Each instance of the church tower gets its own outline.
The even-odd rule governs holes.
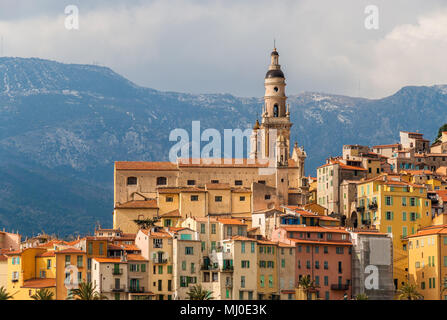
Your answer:
[[[279,55],[275,47],[271,54],[271,62],[265,77],[264,83],[265,87],[264,104],[261,123],[257,122],[254,127],[252,139],[252,148],[251,157],[254,158],[258,155],[262,158],[278,159],[278,165],[283,166],[287,166],[288,159],[290,154],[290,130],[291,126],[289,109],[286,103],[285,86],[286,86],[284,74],[279,63]],[[277,155],[279,150],[277,146],[278,141],[281,141],[281,156]],[[256,144],[255,141],[262,141]]]

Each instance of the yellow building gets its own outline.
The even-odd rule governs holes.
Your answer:
[[[77,288],[78,283],[87,281],[87,256],[85,251],[73,248],[69,248],[55,252],[56,259],[56,300],[65,300],[69,295],[71,289]]]
[[[421,228],[431,225],[431,202],[427,197],[427,189],[423,186],[410,183],[405,181],[398,175],[387,175],[385,174],[369,180],[359,182],[357,191],[358,197],[358,203],[357,212],[352,213],[357,220],[359,226],[370,225],[375,226],[380,232],[393,234],[393,247],[394,281],[395,287],[400,288],[402,284],[407,282],[408,263],[407,236],[414,234]]]
[[[408,246],[409,266],[408,271],[410,283],[416,284],[418,288],[418,292],[422,294],[425,300],[447,300],[447,289],[443,290],[447,283],[447,224],[440,226],[433,226],[422,229],[415,234],[408,236],[409,241]]]
[[[258,253],[257,258],[258,262],[257,265],[257,269],[258,287],[257,285],[258,299],[261,300],[275,300],[280,298],[279,290],[278,275],[278,244],[275,242],[264,240],[257,240]]]
[[[42,266],[48,258],[51,260],[51,257],[45,255],[47,250],[44,248],[28,248],[21,251],[7,252],[8,259],[7,290],[12,295],[14,300],[30,300],[32,295],[36,293],[37,290],[45,288],[55,293],[55,288],[54,265],[50,264],[49,268]],[[42,268],[46,272],[42,274]]]

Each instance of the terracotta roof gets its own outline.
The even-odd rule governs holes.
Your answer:
[[[69,248],[62,250],[54,252],[57,254],[70,254],[85,253],[84,251],[78,249],[72,248]]]
[[[295,245],[287,244],[288,243],[279,242],[278,245],[279,247],[290,248],[295,247]]]
[[[341,227],[330,227],[310,226],[281,226],[280,228],[286,230],[284,231],[297,232],[317,232],[338,233],[349,234],[349,232],[345,229]]]
[[[440,198],[441,198],[443,202],[447,202],[447,190],[437,190],[435,191],[436,193],[439,197]]]
[[[137,209],[154,208],[158,208],[157,202],[154,198],[150,200],[137,200],[129,201],[125,203],[122,204],[118,203],[114,206],[117,208],[123,209],[121,208],[130,209]]]
[[[149,236],[151,238],[172,238],[172,236],[167,232],[163,230],[161,230],[154,232],[150,232],[150,230],[141,230],[144,234]]]
[[[447,225],[440,225],[438,226],[430,226],[419,230],[416,234],[406,236],[408,237],[406,238],[411,238],[416,237],[430,235],[443,234],[447,234]]]
[[[148,162],[128,161],[119,161],[115,162],[115,169],[118,170],[133,170],[137,171],[142,170],[146,170],[167,171],[177,171],[178,169],[177,165],[173,163],[169,162]]]
[[[167,193],[177,193],[186,192],[195,193],[202,192],[206,192],[206,190],[202,188],[192,187],[160,187],[158,188],[157,189],[158,193],[164,194]]]
[[[54,278],[38,278],[34,279],[31,279],[23,281],[23,285],[22,288],[44,288],[55,287],[56,285],[56,279]]]
[[[371,147],[374,148],[386,148],[399,147],[399,144],[389,144],[387,145],[378,145]]]
[[[93,260],[94,258],[97,262],[104,263],[128,263],[126,262],[121,261],[121,258],[114,258],[110,257],[106,258],[94,257]]]
[[[421,175],[426,174],[433,175],[434,173],[432,171],[428,170],[402,170],[402,172],[404,172],[408,173],[412,175]]]
[[[241,221],[237,219],[231,218],[218,218],[217,221],[225,225],[247,225]]]
[[[343,245],[352,246],[352,243],[349,241],[335,241],[321,240],[321,241],[317,239],[310,240],[302,239],[288,238],[288,240],[289,240],[296,243],[311,244],[318,244],[323,245],[321,244],[330,245]]]
[[[339,165],[341,169],[348,170],[366,171],[366,169],[364,168],[355,166],[347,165],[337,160],[330,160],[330,163],[328,163],[317,168],[322,168],[328,166],[337,164]]]
[[[169,217],[181,217],[181,215],[178,209],[171,211],[161,214],[160,217],[166,218]]]
[[[239,241],[256,241],[256,239],[242,236],[236,235],[238,236],[234,236],[230,239],[234,240]]]
[[[149,261],[147,260],[142,256],[137,254],[136,254],[128,254],[127,256],[127,260],[130,261]]]
[[[21,250],[18,250],[14,251],[9,251],[4,253],[4,254],[9,255],[19,255],[23,252]]]
[[[278,245],[278,242],[274,242],[269,240],[265,240],[265,239],[263,240],[257,240],[257,243],[261,245]]]
[[[269,167],[270,162],[268,159],[264,161],[260,159],[240,158],[203,158],[199,159],[178,159],[178,167],[201,167],[205,168],[220,167],[218,168],[233,167],[246,168],[255,167],[253,168],[262,167]],[[288,167],[296,167],[297,163],[292,159],[288,159]]]
[[[232,192],[235,193],[250,193],[251,191],[251,189],[247,188],[232,188]]]
[[[204,185],[207,190],[227,190],[231,189],[230,185],[227,183],[209,183]]]
[[[55,256],[55,252],[53,251],[47,251],[41,254],[37,255],[37,257],[53,257]]]
[[[44,248],[53,247],[55,245],[68,245],[68,243],[62,240],[53,239],[45,243],[38,246],[39,247]]]

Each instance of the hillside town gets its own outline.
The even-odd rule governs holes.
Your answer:
[[[279,52],[274,48],[265,78],[265,101],[260,120],[256,118],[250,140],[250,153],[247,159],[227,159],[221,163],[199,159],[179,159],[175,162],[116,161],[114,167],[114,198],[113,227],[108,229],[92,225],[92,235],[79,236],[70,241],[43,234],[27,239],[14,232],[0,231],[0,295],[17,300],[41,299],[46,295],[58,300],[83,299],[87,290],[97,299],[122,300],[184,300],[188,299],[243,300],[379,300],[405,299],[447,300],[447,163],[447,132],[442,132],[433,144],[420,133],[400,131],[400,141],[394,144],[369,146],[344,145],[340,155],[333,155],[310,176],[305,175],[306,150],[291,140],[290,112],[285,91],[285,77],[279,62]],[[273,166],[261,160],[274,158]]]

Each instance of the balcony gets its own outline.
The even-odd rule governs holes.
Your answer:
[[[347,284],[331,284],[331,290],[342,290],[344,291],[349,289],[349,285]]]
[[[14,278],[10,281],[14,282],[18,282],[20,280],[18,278]]]
[[[376,211],[378,207],[377,203],[374,202],[370,204],[369,203],[368,208],[371,210]]]
[[[226,281],[225,286],[227,288],[232,288],[233,286],[233,282],[231,281]]]
[[[153,263],[158,264],[163,264],[168,263],[168,259],[167,258],[165,259],[161,259],[157,257],[158,258],[153,258],[152,261]]]
[[[112,274],[115,275],[122,275],[123,273],[123,269],[113,269]]]
[[[231,266],[227,265],[229,266],[224,266],[222,267],[222,271],[233,272],[234,270],[233,266]]]
[[[144,287],[130,287],[129,290],[129,292],[134,293],[143,293],[145,292],[144,288],[145,289]]]
[[[201,270],[210,271],[217,270],[218,268],[218,266],[209,264],[208,265],[202,264],[201,266]]]
[[[357,208],[357,212],[362,213],[365,211],[365,207],[364,206],[360,206]]]
[[[125,291],[125,285],[121,285],[117,286],[115,285],[111,285],[110,288],[111,291],[116,292],[121,292]]]

